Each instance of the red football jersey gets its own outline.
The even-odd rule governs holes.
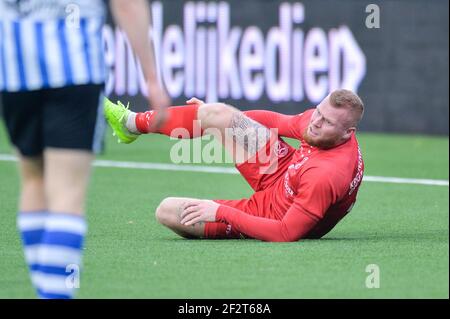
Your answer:
[[[290,116],[268,111],[250,111],[244,113],[251,118],[270,128],[277,128],[279,136],[291,137],[300,140],[300,147],[296,149],[282,142],[277,171],[273,174],[264,176],[256,182],[248,179],[250,184],[256,191],[249,199],[247,205],[253,214],[249,214],[231,207],[220,205],[216,215],[216,220],[230,224],[233,228],[242,233],[253,238],[270,241],[294,241],[304,238],[320,238],[330,231],[351,209],[355,202],[357,193],[363,177],[364,164],[359,146],[354,133],[348,141],[331,149],[324,150],[308,145],[304,140],[302,135],[308,125],[314,110],[312,109],[298,115]]]

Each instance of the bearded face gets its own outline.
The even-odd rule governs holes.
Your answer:
[[[317,106],[306,129],[303,133],[303,138],[309,145],[323,149],[327,149],[332,148],[347,141],[350,137],[351,133],[355,131],[355,127],[349,127],[350,115],[347,109],[343,108],[337,108],[332,106],[329,101],[329,97],[327,97]]]

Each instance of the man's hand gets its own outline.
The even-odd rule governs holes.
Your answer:
[[[164,123],[167,117],[167,107],[171,105],[171,100],[165,89],[158,84],[157,80],[147,81],[148,95],[148,99],[150,108],[156,111],[154,119],[151,123],[150,131],[155,131],[159,129]]]
[[[181,214],[181,224],[188,226],[193,225],[199,222],[216,222],[216,213],[219,207],[219,204],[213,201],[209,200],[194,200],[187,203],[184,207],[183,211]]]
[[[147,82],[148,98],[150,108],[157,111],[150,127],[150,131],[156,131],[164,123],[167,116],[166,108],[170,105],[171,101],[163,85],[159,84],[157,77],[156,59],[154,55],[154,47],[153,42],[149,36],[149,31],[151,24],[151,18],[149,2],[146,0],[136,0],[132,1],[122,0],[111,0],[109,3],[114,20],[120,28],[124,30],[136,56],[137,56]]]
[[[204,101],[201,100],[195,97],[193,97],[187,101],[185,102],[190,105],[193,104],[200,105],[205,104]]]

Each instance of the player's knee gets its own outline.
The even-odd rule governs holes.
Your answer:
[[[156,219],[162,224],[167,226],[171,224],[173,222],[174,216],[174,212],[173,212],[175,208],[174,201],[175,203],[175,198],[170,197],[163,199],[161,202],[158,206],[155,213]]]
[[[201,125],[203,129],[212,128],[217,128],[226,127],[228,124],[228,119],[235,110],[234,108],[230,106],[223,103],[212,103],[210,104],[206,104],[199,107],[197,118],[201,121]]]
[[[24,179],[22,182],[21,192],[22,194],[20,203],[21,209],[25,210],[34,211],[42,210],[44,208],[48,208],[48,203],[45,195],[45,191],[44,186],[45,186],[43,178],[34,178],[30,179]]]
[[[23,188],[26,188],[31,190],[36,191],[42,192],[44,190],[45,184],[43,176],[32,176],[34,177],[23,178],[22,180],[22,184]]]

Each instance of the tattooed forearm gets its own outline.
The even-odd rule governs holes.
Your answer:
[[[250,155],[254,155],[261,147],[265,145],[270,138],[270,133],[269,129],[257,122],[244,115],[242,112],[235,112],[232,116],[230,124],[231,133],[233,138],[235,142],[243,147]]]

